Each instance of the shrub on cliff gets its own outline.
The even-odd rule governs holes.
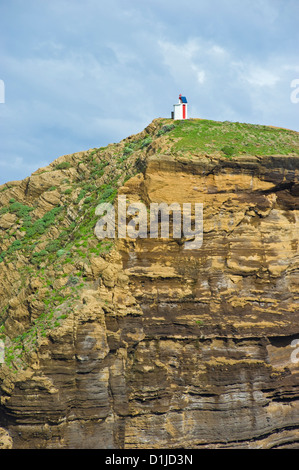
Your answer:
[[[70,162],[62,162],[58,164],[55,167],[56,170],[68,169],[71,166]]]
[[[229,157],[233,156],[234,152],[235,152],[234,147],[230,146],[225,146],[221,148],[221,150],[224,154],[225,156]]]

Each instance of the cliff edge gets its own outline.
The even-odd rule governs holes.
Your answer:
[[[264,126],[193,119],[182,121],[155,119],[145,130],[118,143],[61,157],[24,180],[11,182],[0,187],[0,338],[5,346],[5,361],[0,366],[0,448],[10,448],[299,448],[299,363],[293,360],[294,340],[299,338],[299,247],[299,136],[297,132]],[[203,239],[200,248],[186,249],[184,237],[130,237],[98,240],[94,232],[99,216],[94,212],[99,203],[116,204],[119,195],[126,196],[127,203],[141,203],[148,208],[152,203],[203,204]]]

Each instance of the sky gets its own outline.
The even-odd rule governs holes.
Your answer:
[[[227,121],[234,121],[277,126],[299,131],[299,99],[290,99],[299,88],[299,0],[293,0],[120,0],[0,0],[0,184],[25,178],[38,169],[47,165],[60,156],[107,145],[141,131],[156,117],[169,117],[180,93],[188,98],[188,117]]]

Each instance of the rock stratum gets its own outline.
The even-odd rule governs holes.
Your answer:
[[[299,448],[299,363],[291,360],[293,340],[299,338],[299,256],[298,245],[299,223],[299,134],[293,131],[246,124],[197,120],[178,122],[157,118],[143,132],[106,147],[61,157],[24,180],[7,183],[0,187],[0,276],[1,338],[5,345],[5,362],[0,365],[0,448],[98,448],[113,449],[146,448]],[[127,195],[128,203],[203,203],[203,243],[200,249],[186,250],[183,237],[100,240],[93,235],[97,220],[95,209],[99,202],[114,202],[117,195]]]

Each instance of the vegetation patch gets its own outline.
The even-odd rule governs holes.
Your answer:
[[[226,122],[220,122],[208,120],[193,119],[182,121],[175,121],[173,129],[168,133],[169,137],[173,138],[175,143],[172,144],[172,151],[177,152],[191,152],[195,154],[212,154],[217,152],[221,152],[226,156],[230,157],[243,154],[260,156],[277,154],[286,155],[294,153],[299,155],[299,146],[297,134],[294,131],[274,128],[267,126],[225,121]]]
[[[56,170],[60,170],[67,169],[71,167],[71,163],[69,162],[62,162],[58,164],[55,167]]]
[[[175,125],[174,124],[171,124],[167,125],[163,125],[159,131],[158,130],[157,135],[158,137],[167,133],[171,131],[171,130],[175,128]]]

